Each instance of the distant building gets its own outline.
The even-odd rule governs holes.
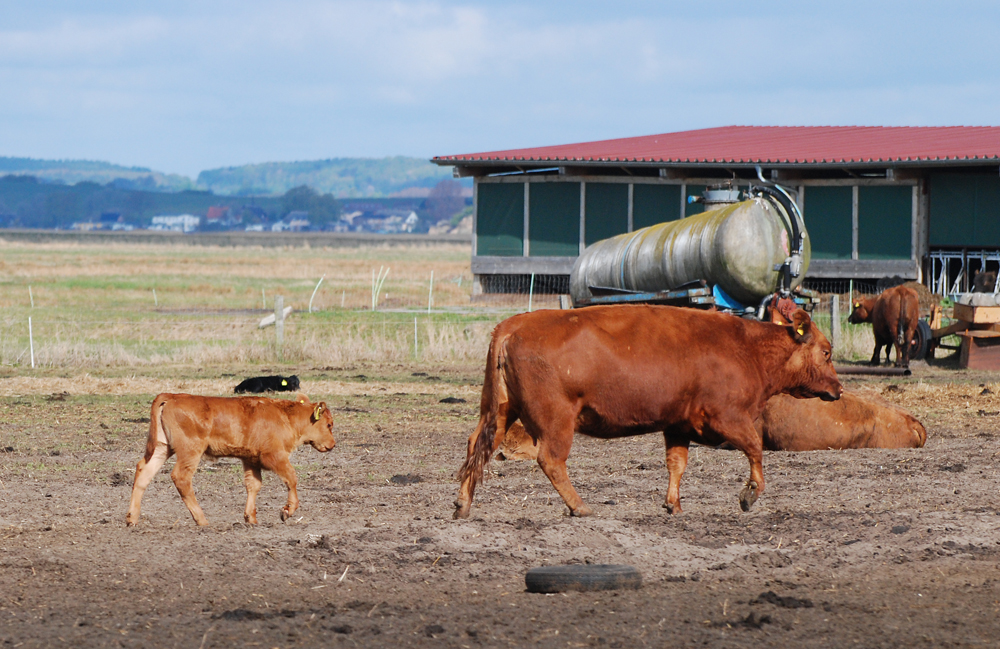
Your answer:
[[[229,206],[213,206],[208,209],[206,216],[205,227],[213,229],[227,229],[242,224],[242,214],[236,214]]]
[[[184,214],[180,215],[162,215],[152,217],[152,223],[149,230],[165,230],[189,233],[197,230],[200,224],[200,217],[189,214]]]

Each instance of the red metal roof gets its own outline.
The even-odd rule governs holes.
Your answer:
[[[1000,127],[883,127],[837,126],[727,126],[713,128],[628,138],[543,147],[435,157],[433,161],[439,164],[498,162],[605,163],[609,162],[691,164],[721,163],[738,164],[861,164],[938,161],[949,162],[1000,161]]]

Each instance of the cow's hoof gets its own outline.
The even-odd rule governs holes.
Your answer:
[[[663,507],[667,510],[668,514],[680,514],[682,511],[681,507],[679,503],[673,504],[675,503],[664,503]]]
[[[575,517],[584,517],[592,515],[592,511],[589,507],[584,504],[579,507],[575,509],[570,510],[570,516]]]
[[[282,522],[286,521],[290,518],[292,514],[285,508],[283,508],[280,515]]]
[[[758,486],[756,482],[750,479],[743,489],[740,494],[740,505],[743,512],[748,512],[756,501],[759,495],[758,490]]]

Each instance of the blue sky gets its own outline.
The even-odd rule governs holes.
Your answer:
[[[103,160],[193,176],[203,169],[255,162],[386,155],[430,156],[621,137],[733,124],[782,125],[1000,125],[1000,2],[642,2],[426,2],[141,1],[0,1],[0,156]]]

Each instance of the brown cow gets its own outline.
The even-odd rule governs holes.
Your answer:
[[[769,399],[761,415],[755,422],[755,427],[761,436],[764,450],[781,451],[838,450],[861,448],[921,448],[926,440],[926,431],[922,424],[907,412],[890,404],[845,391],[839,401],[827,402],[817,399],[798,399],[780,393]],[[526,431],[518,420],[508,429],[496,456],[498,460],[532,460],[537,458],[538,444]]]
[[[889,345],[894,346],[896,354],[895,366],[908,367],[911,349],[915,342],[915,334],[919,319],[919,299],[915,290],[904,286],[897,286],[886,290],[875,298],[862,298],[854,300],[853,309],[848,319],[851,324],[872,323],[875,340],[875,348],[870,364],[874,366],[879,365],[882,347],[886,347],[886,359],[889,360]]]
[[[921,448],[926,441],[926,430],[920,422],[907,412],[890,404],[863,397],[846,391],[837,402],[825,402],[815,399],[795,399],[782,394],[770,398],[755,426],[762,435],[764,448],[768,450],[790,451],[835,450],[862,448]]]
[[[538,441],[538,463],[575,516],[591,514],[569,481],[566,464],[575,431],[602,439],[664,431],[669,484],[665,505],[670,512],[680,512],[679,483],[686,466],[689,442],[717,445],[727,441],[745,453],[750,464],[750,478],[740,495],[741,508],[748,511],[764,488],[761,439],[752,425],[769,397],[782,391],[797,397],[838,398],[843,391],[832,365],[830,344],[804,311],[794,313],[794,324],[786,327],[746,320],[729,315],[676,307],[644,305],[640,306],[598,306],[572,311],[541,311],[515,316],[500,323],[494,330],[488,354],[479,424],[468,440],[467,458],[459,472],[461,484],[454,517],[468,517],[476,484],[512,422],[520,419],[529,435]]]
[[[149,433],[144,457],[137,466],[126,522],[130,526],[138,523],[142,496],[149,483],[168,458],[176,453],[178,459],[170,476],[197,525],[207,525],[208,521],[198,503],[192,485],[192,478],[203,455],[211,458],[236,457],[242,460],[247,497],[244,520],[252,525],[257,523],[255,502],[262,483],[261,469],[276,472],[288,488],[288,499],[280,514],[283,522],[298,509],[295,471],[288,458],[299,445],[308,443],[322,453],[335,447],[332,415],[325,403],[312,404],[305,395],[298,394],[296,400],[284,400],[259,397],[208,397],[183,394],[160,394],[152,401]]]

